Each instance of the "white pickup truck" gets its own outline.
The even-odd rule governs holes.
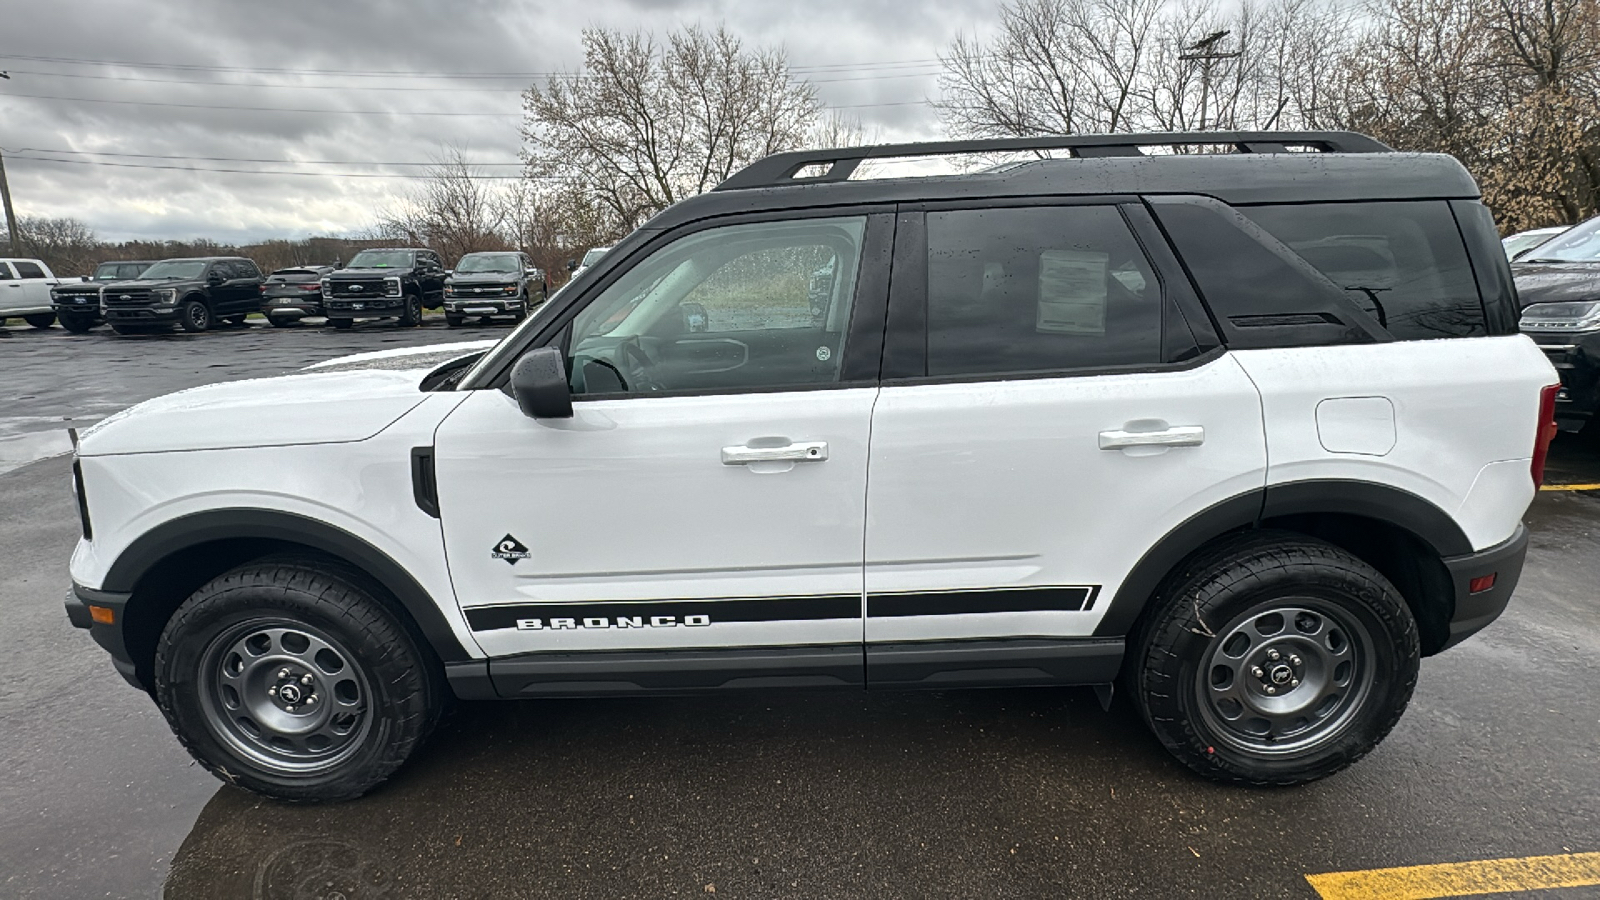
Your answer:
[[[52,306],[51,289],[62,283],[42,261],[35,259],[8,258],[0,260],[0,325],[6,318],[19,317],[35,328],[47,328],[54,324],[56,316]]]

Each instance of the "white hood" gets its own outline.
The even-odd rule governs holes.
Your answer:
[[[337,371],[357,369],[432,369],[448,361],[476,352],[486,351],[497,344],[498,340],[480,340],[394,349],[355,354],[324,361],[307,367],[304,371]]]

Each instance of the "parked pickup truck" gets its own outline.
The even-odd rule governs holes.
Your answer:
[[[423,308],[437,308],[443,303],[445,270],[437,252],[418,248],[365,249],[354,257],[346,267],[332,273],[322,281],[323,305],[328,324],[335,328],[349,328],[356,318],[396,318],[401,326],[416,326],[422,324]]]
[[[66,330],[75,333],[83,333],[105,322],[100,309],[101,292],[104,285],[113,282],[137,280],[155,261],[130,260],[100,263],[91,277],[81,281],[65,280],[50,290],[50,295],[56,318]]]
[[[0,325],[8,317],[19,317],[35,328],[48,328],[55,322],[55,316],[50,295],[51,289],[61,283],[45,263],[36,259],[0,258]]]

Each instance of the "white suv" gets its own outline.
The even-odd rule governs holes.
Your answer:
[[[1400,154],[1348,132],[1080,137],[841,150],[773,156],[651,220],[496,346],[441,363],[451,349],[370,355],[291,376],[203,387],[135,406],[83,434],[74,467],[84,532],[73,558],[69,614],[108,650],[125,678],[153,695],[181,741],[213,772],[264,794],[294,800],[356,797],[397,770],[455,698],[577,697],[762,687],[935,689],[1003,685],[1122,684],[1160,741],[1193,769],[1226,781],[1288,785],[1334,773],[1376,746],[1406,707],[1423,657],[1463,640],[1502,612],[1518,578],[1528,539],[1520,521],[1540,481],[1557,379],[1543,353],[1517,331],[1515,294],[1493,224],[1469,175],[1450,157]],[[959,176],[872,181],[849,177],[867,157],[1048,149],[1070,154]],[[1140,146],[1200,143],[1234,152],[1141,156]],[[813,273],[832,267],[823,298]]]

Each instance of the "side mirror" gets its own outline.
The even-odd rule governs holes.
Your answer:
[[[544,347],[526,352],[513,367],[510,380],[511,391],[523,413],[530,418],[572,418],[573,409],[564,356],[560,348]]]
[[[447,276],[453,276],[455,270],[451,269],[446,269],[443,273]]]
[[[573,259],[566,260],[566,270],[570,273],[576,270],[578,266],[577,260]]]
[[[702,333],[708,331],[708,315],[703,305],[695,302],[688,302],[679,304],[679,309],[683,322],[683,329],[685,333]]]
[[[226,280],[222,273],[213,271],[207,277],[207,281],[208,285],[215,286],[223,284]]]

